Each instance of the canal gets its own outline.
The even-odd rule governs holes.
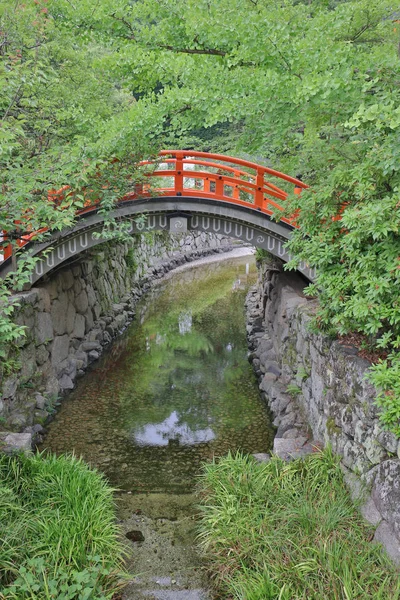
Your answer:
[[[250,255],[207,263],[173,272],[149,292],[138,306],[134,322],[80,381],[76,388],[63,402],[48,432],[42,447],[58,453],[74,452],[104,473],[115,489],[119,520],[126,537],[129,571],[133,575],[124,597],[128,600],[201,600],[209,597],[201,563],[194,549],[196,501],[193,491],[202,462],[238,450],[248,453],[267,452],[271,447],[273,435],[266,408],[260,398],[257,382],[247,358],[244,300],[249,286],[257,280],[254,256]]]

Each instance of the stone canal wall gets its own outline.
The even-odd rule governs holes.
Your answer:
[[[375,539],[383,542],[392,558],[400,563],[400,440],[381,426],[378,419],[378,410],[374,402],[376,391],[365,379],[370,363],[358,355],[357,348],[345,345],[312,331],[311,322],[317,306],[316,300],[307,299],[302,292],[305,285],[299,276],[283,273],[280,263],[272,259],[259,264],[258,284],[248,295],[247,301],[249,345],[252,351],[250,357],[259,379],[261,391],[272,411],[277,429],[275,449],[287,448],[295,454],[300,454],[313,444],[330,442],[334,451],[341,456],[346,479],[355,494],[363,494],[362,512],[367,519],[377,526]]]
[[[123,330],[134,317],[136,304],[141,295],[148,290],[152,282],[160,278],[168,271],[181,264],[212,253],[226,251],[232,248],[232,241],[225,236],[195,232],[177,235],[172,235],[161,232],[134,236],[131,243],[105,243],[82,256],[79,260],[63,268],[38,284],[28,292],[17,294],[14,298],[19,304],[16,322],[26,327],[26,335],[18,340],[8,359],[12,361],[14,371],[2,380],[0,398],[0,429],[24,431],[26,436],[19,439],[29,444],[30,435],[41,430],[42,425],[53,410],[60,394],[74,387],[76,379],[83,374],[88,365],[97,359],[110,341]],[[17,439],[3,434],[2,438],[11,443]]]

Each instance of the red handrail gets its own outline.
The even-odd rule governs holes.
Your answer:
[[[284,210],[284,206],[278,202],[286,199],[289,193],[267,179],[273,177],[295,186],[295,193],[299,193],[308,186],[298,179],[270,168],[259,165],[253,162],[224,155],[204,152],[177,150],[165,150],[159,153],[159,160],[142,161],[139,166],[154,165],[156,170],[148,174],[153,184],[135,184],[135,190],[121,198],[120,203],[153,196],[172,197],[207,198],[242,206],[251,207],[264,214],[270,216],[275,212]],[[64,186],[58,190],[50,189],[47,198],[57,206],[68,194],[69,186]],[[30,232],[17,239],[17,244],[21,249],[40,233],[46,232],[48,228],[43,228],[38,231]],[[3,242],[0,246],[4,261],[11,256],[12,248],[7,242],[7,232],[3,232]],[[78,216],[94,210],[99,201],[88,200],[84,208],[77,210]],[[291,218],[282,217],[282,221],[296,228],[295,215]],[[166,186],[165,178],[172,178],[173,186]],[[165,164],[174,168],[161,168]],[[158,178],[160,185],[154,185]],[[73,199],[73,192],[69,193]]]

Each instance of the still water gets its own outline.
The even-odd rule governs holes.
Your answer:
[[[162,492],[183,493],[191,490],[201,462],[231,451],[264,452],[270,449],[272,435],[266,410],[259,397],[257,382],[247,358],[244,306],[246,291],[257,277],[252,255],[193,268],[171,276],[150,292],[137,308],[136,319],[125,333],[100,360],[63,403],[55,419],[51,424],[44,446],[58,453],[73,451],[105,473],[114,486],[134,492]]]

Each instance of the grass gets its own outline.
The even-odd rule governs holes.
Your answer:
[[[369,597],[378,600],[395,600],[400,598],[399,574],[378,546],[371,543],[373,528],[366,524],[355,507],[345,487],[338,459],[329,448],[306,458],[287,463],[274,456],[269,463],[257,464],[252,457],[240,455],[226,457],[205,467],[200,483],[201,514],[199,542],[206,556],[210,558],[209,569],[220,598],[247,600],[364,600]]]
[[[0,598],[6,600],[109,600],[118,588],[121,579],[122,551],[118,538],[118,529],[115,523],[113,495],[103,476],[88,467],[83,461],[72,456],[36,455],[29,456],[21,455],[11,457],[1,454],[0,459],[0,566]]]

